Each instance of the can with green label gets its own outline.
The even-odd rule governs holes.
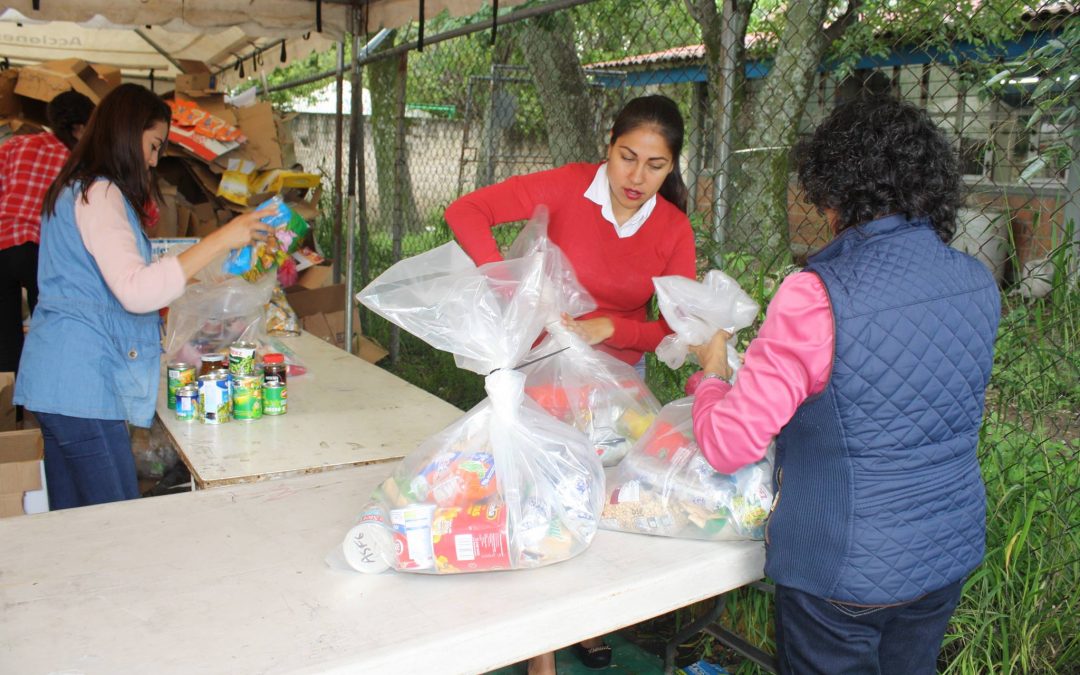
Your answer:
[[[253,374],[251,375],[241,375],[233,377],[232,399],[233,405],[233,419],[239,421],[253,421],[259,419],[263,416],[262,374]]]
[[[176,396],[178,391],[183,387],[195,383],[196,373],[196,369],[194,365],[181,362],[174,362],[167,365],[167,407],[171,410],[176,409]]]

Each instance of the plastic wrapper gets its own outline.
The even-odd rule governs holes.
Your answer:
[[[733,278],[718,270],[709,271],[702,282],[678,276],[657,277],[653,279],[659,308],[665,320],[674,332],[663,339],[656,349],[656,356],[673,370],[681,367],[688,357],[690,346],[703,344],[711,339],[718,330],[723,330],[734,336],[737,331],[752,324],[759,311],[759,305],[748,296]],[[734,372],[741,366],[732,340],[728,343],[728,362]]]
[[[295,251],[299,249],[310,230],[308,223],[287,205],[278,195],[256,207],[257,211],[276,206],[277,213],[263,218],[263,222],[272,227],[266,239],[232,251],[225,260],[224,271],[230,274],[238,275],[250,281],[254,281],[275,270]]]
[[[273,276],[267,276],[254,283],[235,277],[189,285],[184,294],[169,306],[165,350],[168,360],[198,364],[205,353],[226,352],[232,343],[238,341],[265,342],[265,320],[264,309],[271,297],[276,281]]]
[[[605,529],[674,537],[711,540],[763,539],[766,520],[770,512],[773,498],[771,476],[773,448],[767,450],[765,458],[730,475],[719,473],[708,464],[694,440],[691,397],[678,400],[664,406],[654,424],[618,466],[607,471],[607,494],[600,522]]]
[[[289,303],[284,292],[279,285],[275,285],[268,303],[265,309],[266,331],[270,336],[290,337],[299,336],[301,332],[300,321],[298,316]]]
[[[459,365],[485,375],[488,398],[409,454],[380,486],[342,546],[353,553],[352,567],[372,572],[391,567],[403,571],[440,574],[532,568],[565,560],[585,550],[594,536],[603,499],[603,468],[588,439],[579,431],[553,418],[525,396],[525,375],[515,369],[543,329],[544,319],[566,303],[545,271],[553,268],[543,252],[478,267],[453,243],[396,264],[358,294],[358,301],[438,348],[454,353]],[[357,533],[365,546],[372,546],[365,556],[357,554]]]
[[[550,335],[528,356],[529,363],[520,369],[526,374],[526,394],[551,415],[585,433],[604,466],[613,466],[619,462],[653,422],[661,406],[633,367],[603,352],[597,350],[564,329],[552,326]]]

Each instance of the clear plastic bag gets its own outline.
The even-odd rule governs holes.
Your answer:
[[[709,271],[702,282],[678,276],[657,277],[653,279],[659,308],[665,320],[674,332],[663,339],[656,350],[657,357],[672,369],[680,368],[689,356],[689,346],[704,344],[720,329],[734,335],[739,330],[752,324],[759,311],[759,305],[745,293],[734,279],[719,270]],[[734,372],[741,364],[731,340],[728,345],[728,361]]]
[[[184,294],[169,306],[165,350],[168,360],[198,364],[204,354],[227,351],[230,344],[237,341],[262,342],[265,336],[265,307],[270,299],[276,281],[271,274],[253,283],[237,277],[199,283],[188,286]]]
[[[711,467],[701,453],[694,439],[692,416],[693,397],[678,400],[664,406],[654,424],[618,466],[607,471],[607,496],[600,522],[603,529],[685,538],[715,540],[763,539],[765,525],[772,503],[771,467],[774,453],[771,445],[762,461],[743,467],[733,474],[721,474]]]
[[[660,404],[633,367],[588,345],[579,338],[558,326],[552,326],[549,335],[527,358],[529,364],[520,368],[526,375],[526,394],[551,415],[585,433],[589,438],[604,466],[615,466],[649,427],[660,410]]]
[[[363,541],[376,547],[358,560],[376,563],[353,565],[363,571],[377,571],[388,566],[404,571],[438,574],[538,567],[567,559],[583,551],[594,537],[603,497],[603,469],[586,436],[553,418],[524,396],[525,375],[513,369],[524,358],[549,317],[567,304],[559,283],[544,275],[554,268],[545,252],[477,267],[456,244],[452,243],[396,264],[356,296],[362,304],[436,347],[454,353],[459,366],[486,375],[487,398],[452,425],[425,441],[397,466],[392,476],[381,484],[358,527],[369,530]],[[356,540],[355,526],[343,544],[346,549]],[[386,551],[387,541],[392,541],[394,551]]]

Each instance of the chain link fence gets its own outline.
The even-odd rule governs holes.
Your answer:
[[[572,161],[601,161],[613,117],[627,99],[662,92],[679,103],[688,128],[680,170],[690,190],[690,216],[698,237],[699,273],[721,266],[766,305],[780,280],[830,237],[824,218],[802,199],[791,171],[790,148],[841,101],[866,93],[890,93],[927,110],[953,141],[967,190],[954,245],[982,259],[1002,286],[1003,316],[981,450],[989,500],[987,560],[973,575],[947,637],[941,665],[946,672],[1074,672],[1080,662],[1077,614],[1080,422],[1080,293],[1077,287],[1077,224],[1080,220],[1080,44],[1079,7],[1067,1],[1030,7],[1017,0],[931,0],[834,4],[822,0],[593,0],[503,26],[493,36],[490,12],[462,20],[434,16],[423,28],[428,37],[474,24],[485,29],[366,63],[361,78],[372,102],[364,117],[364,219],[371,235],[355,257],[367,263],[358,288],[402,256],[413,255],[451,240],[442,212],[457,197],[484,185]],[[392,346],[394,371],[465,408],[484,396],[480,379],[455,368],[450,359],[367,315],[362,329]],[[298,159],[306,167],[334,172],[334,115],[303,112],[293,121]],[[770,605],[754,591],[743,591],[724,620],[761,645],[772,645]],[[649,382],[664,401],[678,396],[688,371],[673,373],[650,360]],[[419,37],[416,25],[391,36],[384,46],[407,43]],[[722,660],[724,653],[707,639],[687,648]],[[320,244],[328,251],[332,221],[319,223]],[[664,625],[639,627],[644,638],[661,636]],[[500,230],[500,242],[512,241],[515,227]]]

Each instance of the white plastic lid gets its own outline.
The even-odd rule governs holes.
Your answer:
[[[386,527],[377,523],[369,522],[358,524],[349,530],[342,543],[342,549],[346,562],[354,569],[361,572],[376,574],[384,571],[391,566],[388,557],[393,550],[393,539]]]

